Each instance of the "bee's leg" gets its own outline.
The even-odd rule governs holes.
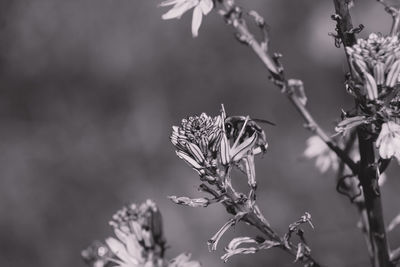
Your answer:
[[[247,124],[249,120],[249,116],[247,116],[241,129],[232,147],[232,148],[236,148],[238,145],[240,140],[245,132],[245,129]]]

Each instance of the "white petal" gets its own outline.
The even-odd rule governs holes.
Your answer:
[[[189,165],[193,168],[196,169],[202,169],[202,166],[198,164],[196,160],[195,160],[187,154],[181,151],[176,151],[177,156],[182,159]]]
[[[198,31],[200,27],[202,20],[202,11],[200,7],[201,6],[196,6],[193,12],[192,25],[192,33],[193,37],[197,37],[198,35]]]
[[[179,3],[179,2],[183,3],[185,1],[183,0],[168,0],[161,2],[159,6],[166,6],[175,5]]]
[[[213,6],[213,1],[211,0],[201,0],[199,4],[199,5],[201,9],[203,14],[206,15],[212,10]]]
[[[192,1],[186,1],[182,3],[180,3],[176,5],[166,13],[163,16],[162,14],[162,19],[167,20],[167,19],[180,18],[184,13],[192,8],[196,5],[196,2]]]
[[[120,259],[124,262],[125,262],[129,261],[130,257],[125,247],[121,242],[114,238],[111,237],[106,239],[106,242],[112,252]]]

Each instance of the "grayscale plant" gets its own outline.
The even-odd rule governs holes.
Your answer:
[[[385,172],[394,157],[400,163],[400,7],[378,0],[393,20],[388,34],[371,32],[367,38],[357,38],[358,34],[364,29],[363,24],[355,28],[352,23],[351,11],[357,3],[347,0],[333,0],[335,32],[330,34],[334,39],[336,48],[343,46],[349,69],[345,76],[344,88],[354,99],[354,106],[346,111],[342,109],[333,134],[326,133],[308,110],[305,86],[301,80],[289,78],[280,59],[282,55],[270,51],[270,40],[269,27],[263,17],[254,10],[248,10],[236,4],[235,0],[167,0],[159,4],[163,7],[172,6],[161,18],[166,19],[180,18],[185,12],[193,9],[192,25],[192,36],[197,37],[204,16],[215,10],[232,29],[237,40],[248,47],[263,63],[270,80],[298,111],[312,135],[306,142],[304,158],[315,159],[315,167],[324,173],[330,170],[337,173],[336,190],[347,197],[357,210],[360,219],[357,224],[365,238],[372,267],[394,267],[400,260],[400,248],[390,249],[387,235],[400,224],[400,215],[396,216],[387,227],[384,221],[381,188],[388,177]],[[211,205],[222,205],[231,218],[211,236],[207,242],[210,251],[215,251],[227,231],[239,223],[244,223],[257,230],[258,234],[254,236],[236,236],[226,246],[221,258],[225,263],[233,256],[241,254],[252,254],[262,250],[281,249],[293,260],[307,267],[325,266],[313,257],[311,247],[306,241],[304,227],[307,223],[314,230],[310,212],[293,215],[295,221],[289,225],[286,234],[278,233],[263,214],[257,203],[256,158],[268,152],[268,135],[254,118],[247,116],[228,116],[223,104],[219,113],[213,116],[204,113],[182,119],[179,125],[173,126],[170,138],[176,153],[199,176],[198,189],[203,195],[199,197],[178,196],[174,195],[168,197],[175,204],[197,208],[206,208]],[[201,263],[190,260],[189,254],[182,254],[172,260],[164,259],[165,243],[160,212],[151,200],[139,205],[126,206],[115,214],[111,223],[116,237],[107,238],[105,243],[97,241],[81,254],[86,262],[95,267],[113,266],[128,267],[198,267]],[[247,179],[247,187],[243,192],[238,189],[236,177],[231,176],[235,170]],[[260,32],[261,38],[248,26],[252,22]]]

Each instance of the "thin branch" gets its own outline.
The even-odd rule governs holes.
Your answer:
[[[239,194],[235,190],[230,183],[228,186],[224,188],[225,192],[224,193],[230,201],[229,204],[224,203],[226,207],[230,206],[229,210],[235,214],[244,214],[242,220],[257,228],[259,230],[271,241],[277,242],[283,245],[277,246],[292,255],[296,256],[298,248],[297,246],[290,243],[285,245],[283,241],[275,231],[273,231],[266,221],[260,210],[256,204],[248,205],[249,201],[247,201]],[[301,259],[305,266],[316,267],[322,267],[319,263],[309,255],[304,255],[304,258]],[[230,170],[228,169],[224,175],[230,176]],[[221,184],[217,184],[220,190],[223,190]]]
[[[249,30],[245,21],[242,17],[242,12],[240,8],[236,6],[233,0],[223,0],[223,4],[226,10],[223,14],[229,24],[231,24],[236,30],[238,40],[248,45],[263,63],[271,75],[271,79],[289,99],[303,118],[306,124],[306,127],[319,136],[337,155],[351,170],[354,174],[358,172],[358,166],[324,131],[315,120],[305,106],[303,100],[298,97],[295,93],[295,85],[291,84],[289,80],[285,78],[282,67],[278,61],[279,55],[275,55],[272,57],[268,54],[264,46],[260,44]]]
[[[392,17],[392,22],[390,34],[392,36],[394,36],[398,34],[400,29],[400,9],[389,5],[383,0],[376,0],[380,3],[385,7],[385,11],[391,15]]]

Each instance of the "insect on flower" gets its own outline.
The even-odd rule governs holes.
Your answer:
[[[275,124],[267,120],[255,119],[248,119],[244,116],[230,116],[225,119],[225,130],[227,138],[230,140],[236,141],[238,137],[239,138],[238,142],[239,144],[243,143],[245,139],[249,138],[255,134],[256,134],[256,139],[255,143],[256,149],[259,148],[264,154],[268,145],[266,139],[266,135],[264,131],[256,122],[269,124],[275,126]],[[242,130],[240,138],[239,137]],[[245,122],[246,124],[244,128]]]

